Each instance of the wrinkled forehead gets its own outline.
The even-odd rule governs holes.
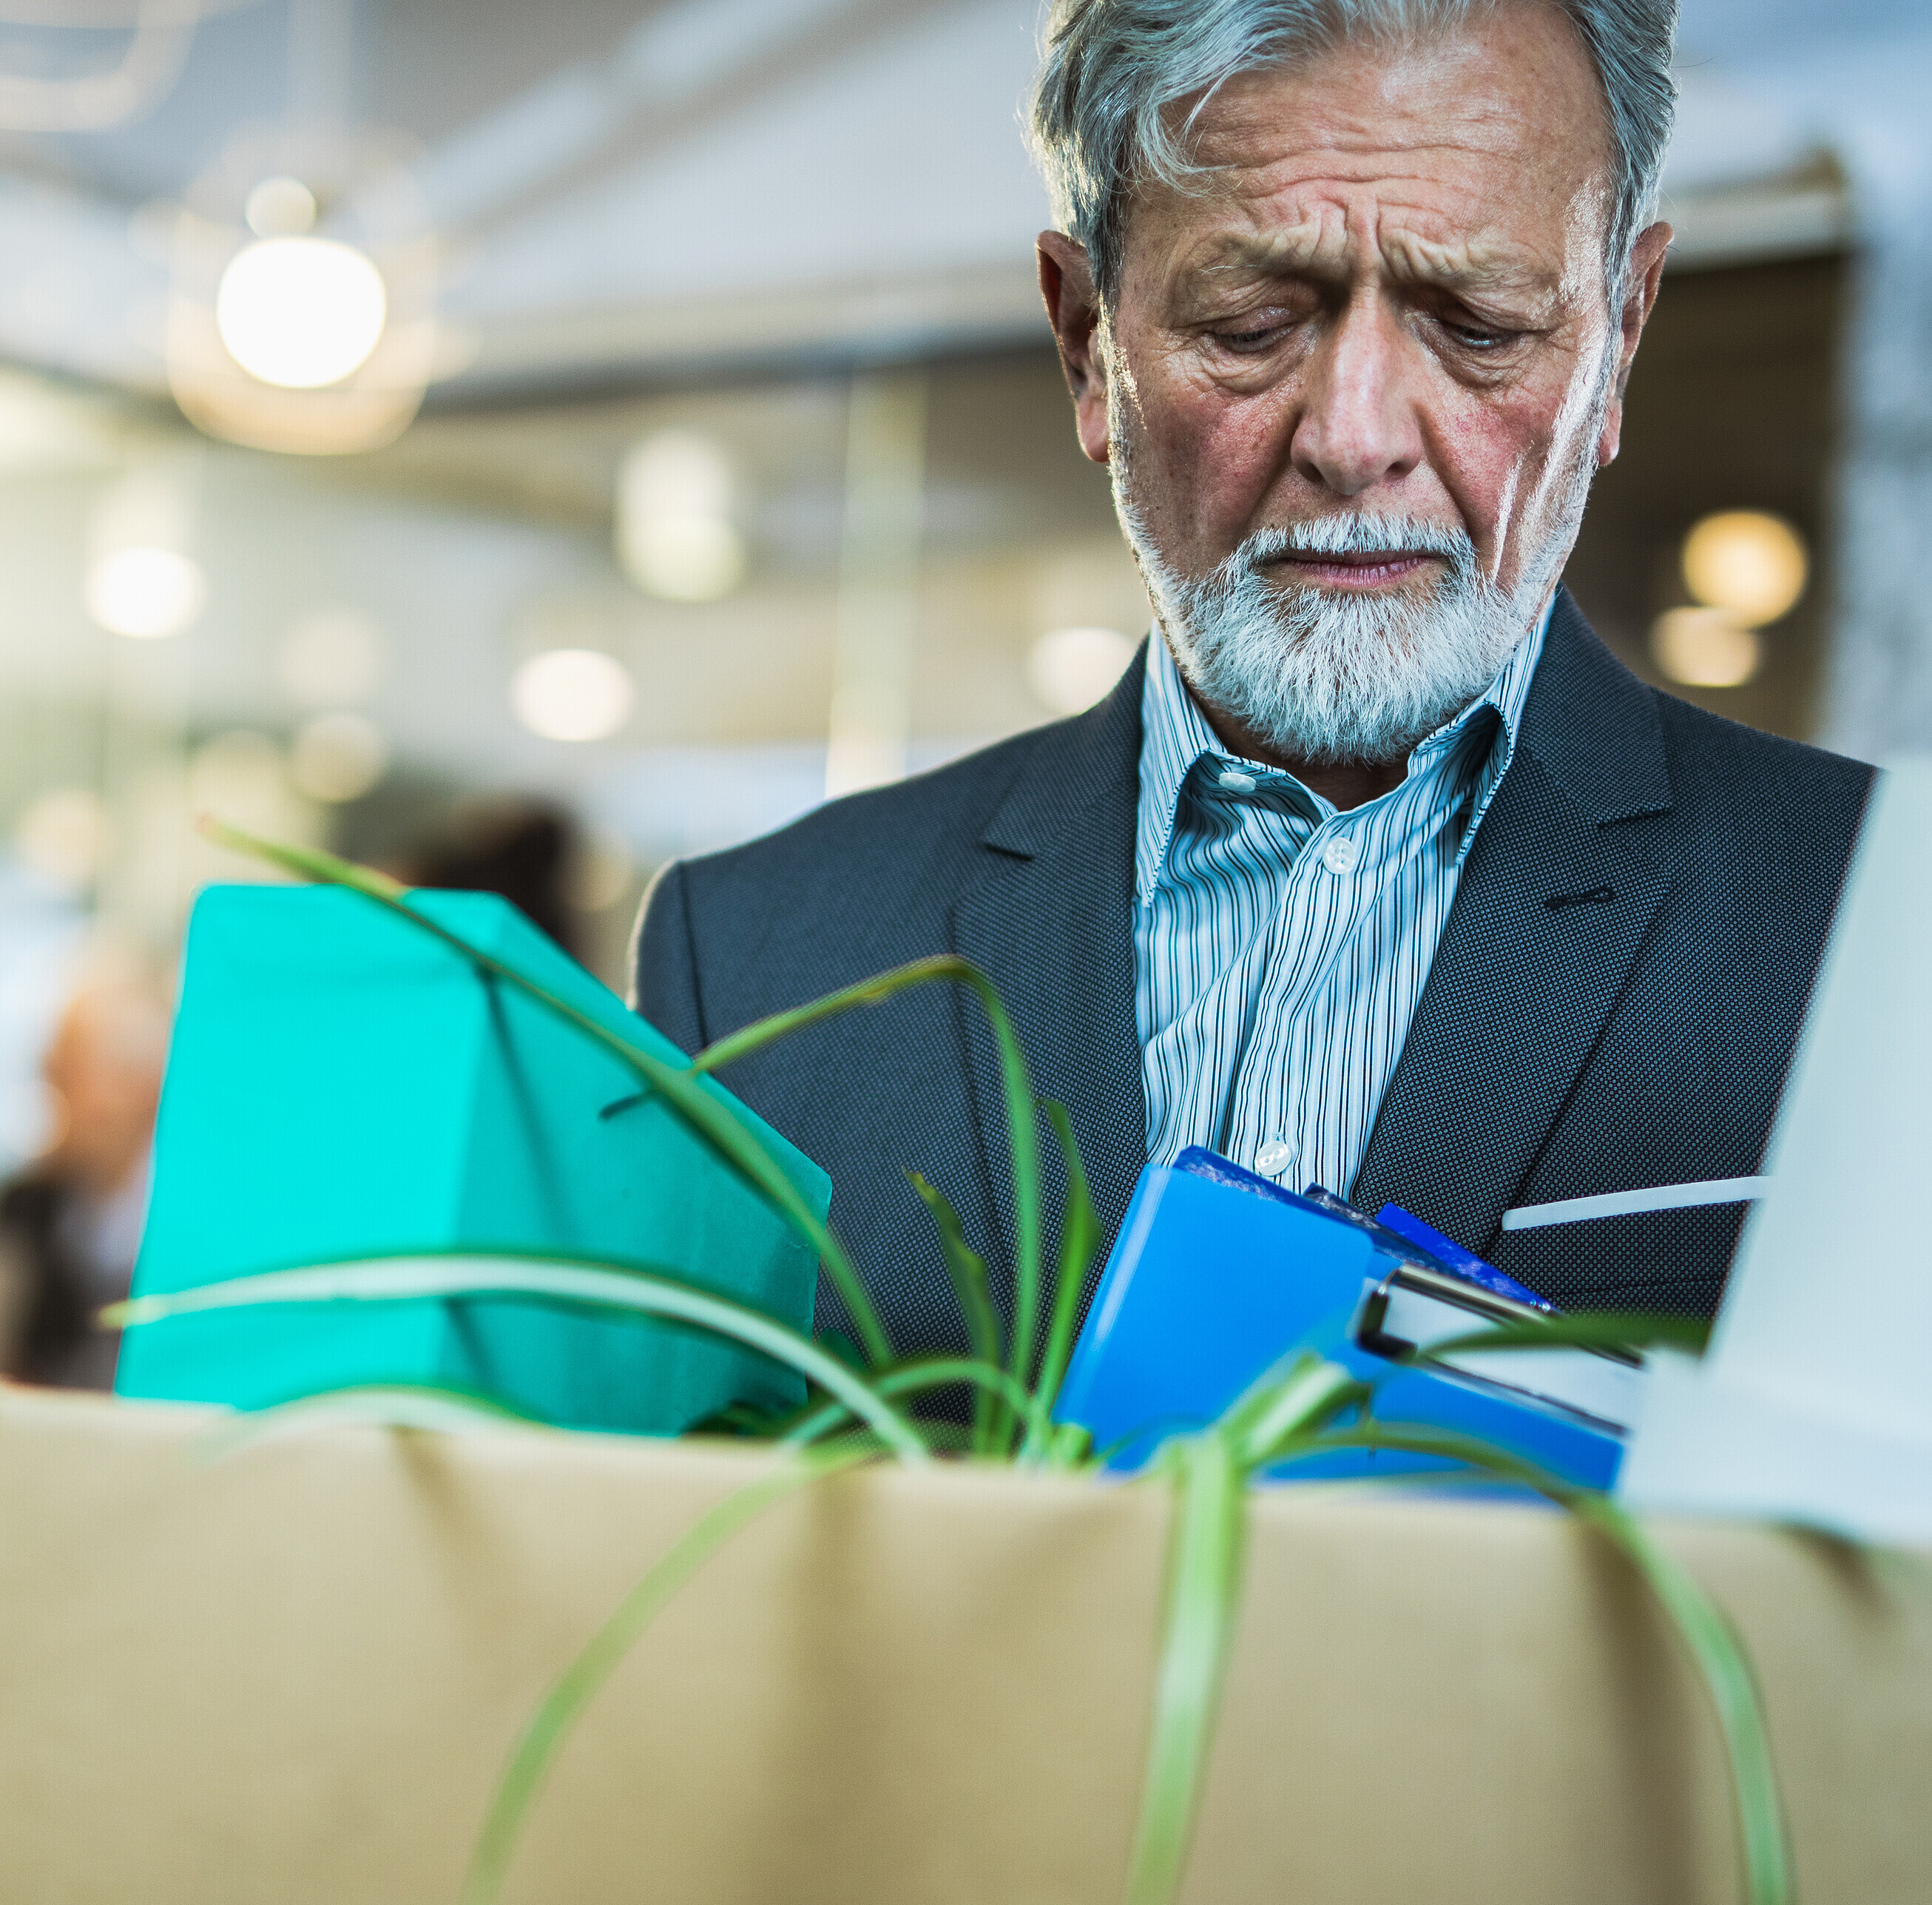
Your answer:
[[[1524,240],[1506,226],[1478,223],[1466,230],[1427,208],[1377,200],[1366,205],[1318,203],[1311,216],[1288,216],[1276,224],[1240,217],[1207,218],[1168,256],[1166,275],[1211,296],[1229,285],[1258,278],[1286,278],[1327,282],[1340,289],[1370,272],[1396,286],[1442,290],[1478,303],[1499,302],[1532,324],[1552,319],[1566,290],[1586,280],[1600,257],[1600,236],[1580,226],[1571,234],[1575,242],[1554,248]]]
[[[1128,236],[1156,244],[1168,269],[1347,275],[1370,265],[1394,277],[1497,289],[1521,298],[1553,296],[1580,266],[1600,266],[1615,202],[1615,152],[1605,100],[1586,52],[1562,14],[1539,7],[1515,9],[1430,41],[1343,44],[1292,64],[1239,74],[1208,97],[1177,107],[1192,170],[1178,182],[1144,182],[1136,194]]]

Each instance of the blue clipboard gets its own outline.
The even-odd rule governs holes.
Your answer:
[[[1635,1359],[1571,1349],[1490,1353],[1450,1369],[1402,1360],[1415,1342],[1472,1333],[1525,1304],[1547,1312],[1550,1305],[1480,1260],[1445,1261],[1468,1254],[1393,1206],[1370,1220],[1323,1192],[1298,1196],[1202,1150],[1144,1170],[1070,1361],[1055,1415],[1087,1428],[1115,1471],[1138,1470],[1166,1438],[1211,1422],[1268,1370],[1298,1347],[1328,1357],[1374,1387],[1373,1412],[1379,1421],[1450,1430],[1491,1443],[1570,1484],[1604,1489],[1614,1480],[1642,1372]],[[1457,1466],[1438,1458],[1374,1449],[1336,1452],[1284,1462],[1270,1477],[1285,1481],[1444,1473]],[[1404,1316],[1425,1318],[1425,1328],[1394,1328]]]

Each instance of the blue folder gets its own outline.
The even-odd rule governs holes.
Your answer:
[[[1074,1352],[1056,1415],[1087,1428],[1116,1470],[1141,1468],[1165,1438],[1211,1422],[1257,1378],[1298,1347],[1330,1358],[1374,1387],[1373,1414],[1381,1424],[1424,1426],[1481,1438],[1571,1484],[1606,1488],[1613,1482],[1624,1441],[1615,1403],[1639,1372],[1623,1358],[1611,1369],[1588,1351],[1493,1352],[1459,1370],[1402,1360],[1402,1345],[1382,1328],[1384,1298],[1411,1288],[1468,1294],[1468,1334],[1480,1330],[1501,1298],[1549,1310],[1534,1294],[1393,1206],[1370,1220],[1324,1192],[1299,1196],[1198,1148],[1143,1172]],[[1457,1466],[1435,1457],[1369,1449],[1303,1457],[1279,1466],[1271,1478],[1293,1481],[1446,1472]],[[1532,1359],[1589,1358],[1583,1394],[1611,1396],[1601,1415],[1539,1395]],[[1574,1379],[1544,1385],[1574,1397]]]

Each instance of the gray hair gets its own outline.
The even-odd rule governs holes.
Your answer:
[[[1125,218],[1134,190],[1150,178],[1178,186],[1192,170],[1176,137],[1169,108],[1198,97],[1183,133],[1214,92],[1233,76],[1355,40],[1409,43],[1450,30],[1510,0],[1054,0],[1031,106],[1031,143],[1047,182],[1056,220],[1087,249],[1101,298],[1110,301],[1119,286]],[[1541,0],[1565,16],[1582,40],[1603,88],[1613,140],[1615,197],[1605,262],[1613,298],[1619,297],[1631,242],[1652,213],[1677,96],[1670,70],[1678,0]]]

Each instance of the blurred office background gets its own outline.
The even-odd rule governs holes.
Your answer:
[[[194,833],[197,812],[376,860],[413,878],[510,890],[616,986],[642,883],[664,859],[748,838],[836,792],[912,770],[1098,698],[1145,627],[1146,604],[1113,525],[1103,474],[1079,458],[1033,282],[1032,238],[1046,217],[1018,123],[1036,44],[1036,0],[140,0],[0,1],[0,1171],[58,1142],[62,1108],[40,1066],[62,1002],[108,960],[135,989],[164,978],[196,885],[253,874]],[[1932,741],[1932,613],[1918,566],[1932,525],[1932,26],[1922,0],[1685,0],[1681,123],[1667,182],[1678,244],[1631,394],[1623,459],[1601,482],[1570,578],[1602,633],[1646,674],[1737,719],[1875,756]]]

